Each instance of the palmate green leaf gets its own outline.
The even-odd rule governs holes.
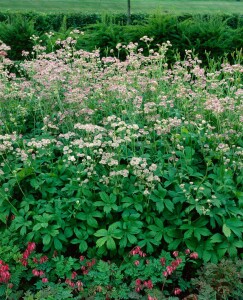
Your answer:
[[[164,203],[167,209],[171,212],[173,212],[174,208],[174,205],[172,201],[168,199],[166,199],[165,198]]]
[[[87,224],[92,227],[95,228],[99,227],[98,226],[98,223],[96,219],[90,216],[87,220]]]
[[[109,197],[105,192],[100,192],[99,194],[101,198],[104,202],[110,202],[110,198]]]
[[[74,244],[79,244],[80,240],[80,239],[75,238],[73,239],[72,239],[71,243]]]
[[[216,252],[215,251],[211,251],[211,262],[215,264],[217,264],[219,262],[219,258]]]
[[[182,236],[181,231],[176,228],[176,227],[169,226],[164,228],[166,229],[164,230],[169,237],[176,238],[182,238]]]
[[[101,229],[97,231],[97,233],[96,231],[94,235],[97,237],[101,237],[106,236],[108,235],[108,231],[105,229]]]
[[[127,209],[125,210],[124,210],[122,214],[122,218],[126,221],[129,220],[133,221],[137,219],[139,219],[140,215],[141,214],[137,213],[134,209]]]
[[[165,206],[164,205],[164,201],[160,199],[160,200],[156,202],[156,208],[159,213],[163,212]]]
[[[158,212],[162,212],[163,211],[165,206],[164,205],[164,201],[165,203],[164,197],[166,196],[167,192],[165,189],[163,189],[161,185],[159,185],[158,190],[154,190],[150,197],[151,200],[156,203],[156,208]]]
[[[25,224],[26,222],[25,218],[21,216],[16,216],[18,217],[15,217],[14,221],[14,225],[15,229],[17,229],[21,227],[22,226],[27,225]]]
[[[93,205],[98,207],[106,205],[105,204],[105,202],[101,201],[97,201],[93,203]]]
[[[236,240],[238,241],[234,241],[233,244],[236,248],[242,248],[243,250],[243,241],[241,240]]]
[[[191,159],[192,157],[195,153],[195,151],[192,147],[186,146],[184,150],[185,154],[188,159]]]
[[[152,245],[158,246],[160,243],[160,241],[156,240],[153,235],[152,235],[150,231],[144,233],[139,236],[140,240],[138,243],[139,246],[142,247],[146,246],[146,250],[148,253],[152,253],[154,248],[154,246]]]
[[[110,231],[109,229],[108,231],[110,236],[111,236],[116,239],[121,239],[123,235],[123,233],[121,229],[117,229]]]
[[[116,245],[114,239],[113,238],[109,236],[107,239],[107,248],[110,250],[115,250],[116,249]]]
[[[108,238],[109,237],[105,236],[101,238],[99,238],[96,242],[96,244],[98,248],[102,247],[106,242]]]
[[[117,205],[113,204],[108,204],[110,205],[105,205],[103,209],[106,214],[110,213],[111,211],[112,210],[117,211],[118,207]]]
[[[142,212],[143,212],[143,205],[139,203],[135,203],[134,206],[137,211]]]
[[[217,249],[217,253],[220,259],[224,257],[227,250],[227,246],[226,248],[219,248]]]
[[[45,213],[42,215],[34,215],[36,216],[32,217],[41,223],[47,223],[51,220],[55,218],[55,217],[54,215],[50,215],[50,214]]]
[[[222,235],[218,233],[214,234],[210,239],[211,243],[221,243],[224,239],[223,235]]]
[[[124,207],[128,207],[132,205],[133,205],[134,201],[132,198],[128,197],[125,197],[121,199],[121,202],[125,204],[123,204]]]
[[[243,216],[243,211],[239,209],[239,207],[232,206],[228,206],[227,209],[227,213],[228,211],[231,215],[238,216],[238,215]]]
[[[236,257],[237,255],[237,249],[234,245],[230,245],[227,251],[228,251],[228,252],[231,258],[232,257]]]
[[[43,244],[46,245],[48,245],[49,244],[51,240],[51,236],[49,234],[45,234],[42,239],[43,240]]]
[[[73,231],[71,227],[66,227],[64,231],[64,235],[68,238],[72,236],[73,235]]]
[[[21,181],[27,177],[33,174],[34,174],[34,169],[31,167],[25,167],[27,168],[22,168],[18,173],[17,171],[16,178],[19,181]]]
[[[136,236],[133,235],[129,233],[128,232],[127,237],[128,239],[131,244],[135,244],[137,241],[137,240]]]
[[[84,196],[90,198],[91,198],[93,194],[92,193],[90,190],[84,187],[82,187],[82,190],[81,190]]]
[[[27,229],[27,227],[25,226],[23,226],[20,231],[20,235],[22,236],[26,235]]]
[[[127,235],[123,235],[125,236],[119,241],[119,244],[121,248],[125,248],[127,246],[128,238],[127,240]]]
[[[59,234],[59,230],[54,228],[57,226],[53,225],[55,226],[50,226],[52,227],[48,228],[49,232],[52,237],[57,236]]]
[[[78,239],[83,240],[84,238],[84,240],[88,238],[88,234],[87,231],[81,228],[74,227],[74,232]]]
[[[80,220],[84,220],[83,221],[87,219],[87,217],[85,213],[81,212],[80,211],[77,215],[76,213],[76,218]]]
[[[200,217],[196,222],[193,222],[193,226],[196,227],[204,227],[208,224],[209,220],[204,216]]]
[[[121,222],[120,221],[116,221],[118,222],[115,222],[109,225],[108,231],[111,232],[112,232],[118,228],[122,227],[121,226]]]
[[[155,225],[150,225],[147,227],[151,230],[151,234],[153,234],[153,235],[157,233],[157,232],[161,230],[161,228],[160,228]],[[162,229],[163,231],[163,226]]]
[[[55,194],[57,192],[57,188],[55,187],[50,187],[52,188],[47,188],[46,191],[51,194]]]
[[[87,242],[83,240],[80,240],[79,243],[79,250],[81,253],[85,252],[88,248]]]
[[[223,232],[226,237],[230,237],[231,235],[231,231],[229,227],[228,228],[226,224],[223,224],[222,230]]]
[[[195,238],[191,238],[187,240],[185,240],[185,243],[187,247],[188,248],[193,251],[195,250],[198,244],[198,242]]]
[[[211,232],[206,228],[194,228],[194,235],[198,240],[199,242],[201,238],[201,234],[203,236],[210,236],[211,234]]]
[[[153,244],[152,246],[151,242],[148,241],[146,244],[146,250],[148,253],[152,253],[154,249]]]
[[[180,239],[176,239],[174,240],[168,245],[168,249],[171,251],[175,249],[178,249],[178,246],[181,244],[182,240]]]
[[[162,238],[164,234],[164,230],[163,223],[160,219],[156,218],[155,220],[155,224],[157,225],[150,225],[147,227],[151,230],[150,234],[155,237],[153,238],[157,241],[161,241]]]
[[[166,233],[167,232],[165,232],[163,237],[166,243],[169,244],[173,241],[173,238],[168,236]]]
[[[187,239],[191,237],[193,233],[193,229],[191,229],[187,230],[184,234],[184,238]]]
[[[243,206],[243,192],[237,191],[236,190],[236,194],[235,192],[237,199],[238,197],[239,208],[241,208],[242,210]],[[243,177],[242,180],[243,182]]]
[[[60,250],[61,250],[63,246],[62,245],[61,241],[56,237],[54,239],[54,243],[55,249],[59,251]]]
[[[103,217],[103,214],[101,212],[97,211],[93,211],[89,214],[93,217],[99,218]]]
[[[207,250],[203,251],[203,253],[202,257],[204,261],[205,262],[206,262],[210,261],[211,257],[211,252],[209,251],[205,251]]]
[[[33,227],[33,231],[38,231],[42,228],[42,224],[39,223],[37,224]],[[45,224],[47,228],[48,224],[48,223]]]
[[[243,227],[243,223],[240,219],[236,218],[232,218],[227,220],[226,220],[225,224],[230,230],[234,232],[234,234],[238,236],[239,238],[242,237]]]
[[[42,184],[44,184],[45,181],[44,180],[40,180],[36,178],[34,178],[30,180],[30,183],[32,187],[36,190],[39,189]]]
[[[187,230],[193,229],[193,226],[190,224],[184,224],[180,226],[180,229],[189,229]]]

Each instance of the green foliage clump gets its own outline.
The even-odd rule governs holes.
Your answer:
[[[232,66],[225,62],[217,72],[214,64],[207,70],[201,67],[200,60],[187,50],[185,61],[179,61],[170,69],[166,59],[166,52],[170,46],[169,42],[159,46],[159,53],[151,48],[152,39],[145,36],[140,40],[150,56],[144,56],[140,47],[134,43],[117,46],[117,51],[124,50],[128,58],[123,63],[114,57],[100,57],[99,51],[89,52],[75,49],[76,38],[83,34],[79,31],[73,31],[70,37],[56,44],[57,50],[50,54],[44,52],[40,45],[35,46],[35,58],[20,64],[19,78],[8,72],[9,61],[4,55],[1,59],[3,72],[1,77],[3,104],[0,111],[1,133],[0,212],[1,228],[3,232],[6,226],[18,233],[19,241],[33,241],[43,246],[43,251],[85,253],[89,256],[110,257],[122,256],[130,248],[136,245],[145,248],[147,253],[156,255],[163,249],[170,250],[188,248],[199,253],[203,260],[216,263],[225,256],[237,257],[242,246],[242,202],[241,121],[241,66],[236,63]]]
[[[62,255],[50,257],[44,256],[34,250],[29,253],[24,266],[22,264],[26,251],[21,255],[20,249],[15,255],[16,250],[8,249],[8,255],[6,255],[7,245],[4,243],[0,248],[0,254],[3,259],[8,259],[8,264],[11,275],[9,282],[0,285],[0,297],[5,295],[7,299],[22,299],[26,300],[43,299],[82,299],[121,299],[147,299],[148,296],[154,299],[169,299],[168,297],[174,294],[186,293],[188,289],[192,287],[188,279],[183,279],[183,270],[186,266],[190,266],[195,269],[196,262],[191,257],[188,249],[187,254],[183,253],[173,252],[173,255],[163,250],[158,258],[148,256],[138,247],[134,247],[129,254],[126,254],[122,262],[114,262],[101,260],[91,259],[81,256],[79,258],[67,257]],[[170,270],[167,275],[165,270]]]
[[[198,277],[192,280],[192,284],[197,287],[199,295],[199,300],[214,299],[240,299],[243,293],[243,284],[242,280],[243,276],[243,262],[241,261],[222,260],[219,264],[215,264],[209,263],[205,265],[201,270],[196,273]]]
[[[87,14],[69,13],[49,14],[29,12],[25,13],[0,13],[1,27],[1,31],[0,38],[7,44],[11,46],[10,58],[16,60],[22,59],[20,49],[29,51],[34,42],[29,39],[31,35],[41,36],[47,47],[48,51],[51,51],[44,34],[51,31],[57,32],[56,37],[62,35],[62,38],[66,38],[71,30],[75,28],[85,31],[85,38],[78,39],[77,48],[89,51],[96,49],[100,49],[102,55],[106,55],[115,49],[117,43],[139,42],[139,38],[146,35],[154,38],[152,45],[153,49],[158,44],[168,41],[172,42],[172,48],[167,55],[170,63],[174,63],[174,52],[179,53],[182,57],[185,50],[193,49],[206,65],[207,63],[207,52],[213,57],[219,59],[226,56],[231,59],[230,53],[242,48],[243,33],[242,32],[242,16],[238,15],[221,15],[217,14],[211,15],[191,15],[187,14],[178,16],[169,14],[132,14],[132,25],[126,25],[126,14],[120,14],[109,15]],[[125,59],[126,55],[124,52],[120,54],[120,59]],[[140,42],[138,46],[143,46]]]
[[[206,69],[193,51],[187,50],[183,59],[178,59],[178,54],[174,55],[175,64],[168,64],[167,53],[171,45],[169,41],[153,47],[154,39],[144,34],[137,43],[117,44],[112,55],[102,57],[97,49],[90,52],[75,47],[84,35],[80,30],[73,30],[62,40],[68,31],[65,17],[57,39],[52,32],[45,35],[50,47],[49,53],[42,45],[39,37],[31,36],[35,45],[30,53],[24,52],[24,60],[18,64],[18,77],[9,70],[13,63],[8,57],[9,47],[0,41],[0,142],[0,228],[1,238],[0,253],[1,275],[0,296],[9,296],[16,292],[16,299],[27,293],[25,297],[55,297],[54,295],[91,297],[98,299],[143,299],[147,297],[157,299],[194,291],[184,267],[196,273],[190,259],[197,259],[198,264],[212,262],[205,270],[212,282],[195,283],[204,297],[215,297],[222,289],[224,297],[237,296],[231,277],[237,279],[238,268],[229,261],[225,264],[224,258],[241,259],[243,223],[242,218],[243,195],[242,90],[242,52],[238,51],[232,54],[233,64],[226,60],[216,61],[207,54],[209,63]],[[118,27],[110,25],[106,39],[119,35]],[[219,282],[214,283],[213,276],[219,276]],[[166,34],[167,27],[162,26],[160,30]],[[118,55],[124,55],[124,60],[117,59]],[[178,255],[187,248],[186,253]],[[174,258],[169,255],[172,250]]]
[[[0,40],[1,40],[9,46],[11,47],[11,49],[9,53],[10,58],[14,60],[21,60],[22,58],[22,50],[31,51],[33,46],[34,45],[32,40],[30,39],[32,35],[34,35],[36,32],[34,28],[34,24],[33,21],[26,18],[22,18],[19,16],[15,17],[17,18],[9,19],[8,21],[0,23]]]

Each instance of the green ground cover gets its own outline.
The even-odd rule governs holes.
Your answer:
[[[87,12],[120,12],[118,13],[126,12],[127,6],[127,0],[51,0],[25,0],[21,1],[15,0],[0,0],[0,10],[16,10],[21,11],[32,10],[46,12]],[[132,0],[131,3],[132,13],[142,12],[145,13],[158,11],[163,12],[171,12],[180,14],[185,12],[190,13],[243,13],[243,1],[229,0],[220,1],[216,0],[208,0],[204,1],[198,0],[193,0],[189,1],[185,0],[153,0],[149,1],[141,0]]]

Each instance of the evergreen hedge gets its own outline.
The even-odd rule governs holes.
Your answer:
[[[0,39],[11,47],[11,51],[8,56],[14,60],[22,60],[20,48],[30,51],[34,41],[29,38],[33,35],[40,36],[48,50],[53,49],[49,43],[55,44],[55,39],[67,37],[73,28],[79,28],[86,34],[78,39],[78,47],[89,51],[100,48],[102,55],[107,55],[120,42],[126,44],[130,42],[137,42],[142,36],[146,35],[154,38],[153,47],[168,40],[172,43],[171,58],[174,57],[174,53],[177,52],[183,56],[186,49],[193,49],[205,63],[209,52],[212,57],[218,59],[227,56],[229,60],[232,53],[243,48],[243,15],[238,14],[230,15],[193,15],[187,14],[178,16],[166,14],[162,15],[132,14],[132,25],[126,25],[126,14],[106,15],[73,13],[61,14],[48,14],[32,12],[21,13],[9,12],[0,12]],[[51,41],[43,34],[52,30],[56,33],[54,38]],[[124,60],[126,53],[120,53],[120,58]],[[144,46],[142,42],[139,46]]]

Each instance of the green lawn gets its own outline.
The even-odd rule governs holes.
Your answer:
[[[29,10],[47,12],[55,12],[59,11],[61,12],[68,11],[72,12],[77,11],[102,13],[107,12],[126,12],[127,4],[127,0],[0,0],[0,10],[3,11],[7,10],[16,11],[24,11]],[[193,13],[208,13],[212,12],[231,13],[239,13],[243,14],[243,0],[239,1],[233,0],[226,0],[222,1],[218,0],[177,0],[131,0],[132,13],[141,12],[156,12],[154,11],[180,13],[184,12]]]

